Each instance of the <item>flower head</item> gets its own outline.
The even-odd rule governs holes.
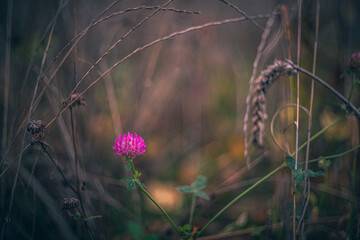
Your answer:
[[[349,61],[349,66],[350,70],[360,70],[360,51],[358,52],[353,53]]]
[[[65,198],[63,202],[63,210],[69,210],[74,209],[79,207],[80,203],[80,201],[76,198]]]
[[[27,131],[32,135],[33,139],[32,138],[32,143],[36,143],[37,142],[43,138],[45,134],[45,128],[46,124],[43,121],[39,120],[30,120],[27,125]]]
[[[146,149],[146,145],[142,137],[138,136],[135,132],[133,136],[133,134],[128,132],[127,134],[120,135],[118,139],[115,140],[115,143],[113,147],[114,151],[114,154],[123,156],[127,158],[133,158],[138,155],[145,153]]]

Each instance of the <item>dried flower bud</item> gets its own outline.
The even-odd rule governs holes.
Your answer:
[[[63,106],[65,107],[71,104],[71,108],[72,107],[77,105],[78,106],[86,106],[87,104],[87,102],[86,102],[84,97],[82,96],[79,97],[79,94],[72,94],[70,98],[63,102]],[[77,98],[78,98],[74,103],[73,101]]]
[[[74,198],[65,198],[63,202],[63,208],[61,209],[66,210],[71,210],[79,207],[80,203],[78,199]]]
[[[360,50],[359,52],[353,53],[349,61],[349,69],[352,70],[360,70]]]
[[[31,134],[32,134],[34,138],[38,140],[42,138],[43,138],[46,124],[40,120],[30,120],[27,125],[27,131]]]

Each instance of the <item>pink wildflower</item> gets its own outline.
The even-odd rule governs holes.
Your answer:
[[[115,140],[115,143],[113,147],[114,151],[114,154],[123,156],[127,158],[133,158],[138,155],[145,153],[146,149],[146,145],[142,137],[138,136],[135,132],[133,136],[133,134],[128,132],[127,134],[120,135],[118,139]]]

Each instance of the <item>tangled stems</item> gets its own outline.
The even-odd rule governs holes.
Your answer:
[[[285,162],[283,162],[283,163],[271,172],[259,180],[243,192],[241,193],[235,198],[216,214],[213,218],[209,220],[203,228],[198,233],[196,237],[199,237],[207,227],[225,211],[237,201],[244,196],[249,192],[255,188],[260,184],[269,178],[283,168],[287,166]],[[328,125],[322,129],[310,138],[309,142],[313,141],[315,139],[330,128],[339,122],[343,120],[348,116],[353,114],[353,112],[349,114],[346,114]],[[326,158],[331,158],[344,155],[356,149],[360,146],[358,146],[343,153],[337,154],[329,157],[325,157]],[[307,142],[303,143],[298,149],[299,152],[302,149],[307,146]],[[324,159],[324,157],[322,157],[308,162],[313,162],[318,161],[322,159]],[[292,156],[296,155],[292,152]]]
[[[181,236],[180,232],[171,218],[167,213],[156,201],[145,189],[143,184],[139,181],[138,177],[139,175],[133,163],[133,159],[129,159],[128,161],[130,162],[132,171],[134,175],[134,180],[135,182],[138,186],[145,194],[159,209],[169,222],[174,230],[176,231],[179,236]]]

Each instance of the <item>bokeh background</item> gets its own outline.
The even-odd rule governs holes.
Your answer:
[[[20,1],[0,0],[0,58],[1,80],[0,107],[2,132],[0,210],[1,235],[3,239],[90,239],[83,223],[74,220],[62,206],[64,198],[78,197],[65,183],[60,171],[71,184],[80,184],[84,208],[89,216],[102,215],[88,224],[96,239],[177,239],[159,210],[138,191],[127,192],[125,184],[119,180],[128,176],[122,158],[113,154],[112,146],[116,137],[125,132],[135,132],[144,138],[147,145],[146,154],[134,161],[148,190],[181,226],[188,221],[191,196],[179,194],[175,186],[191,184],[200,174],[208,178],[207,193],[213,198],[209,202],[198,199],[193,224],[201,228],[218,211],[236,196],[280,164],[286,155],[278,149],[271,138],[268,120],[264,152],[250,145],[250,155],[254,163],[251,169],[247,169],[244,148],[243,122],[253,65],[263,30],[248,21],[229,23],[193,31],[159,43],[135,54],[114,68],[84,94],[86,106],[72,107],[76,150],[74,144],[70,110],[66,110],[45,132],[45,141],[56,164],[43,152],[38,144],[31,144],[32,138],[26,131],[26,119],[50,33],[52,20],[56,20],[44,65],[37,93],[38,97],[49,78],[56,73],[30,117],[48,124],[61,109],[75,85],[98,59],[117,41],[156,9],[139,9],[109,18],[90,29],[60,66],[69,48],[60,53],[73,37],[87,27],[112,1],[55,1],[33,0]],[[324,171],[326,175],[312,180],[310,202],[306,216],[305,235],[308,239],[345,239],[359,237],[359,198],[357,152],[321,164],[313,163],[311,169]],[[231,207],[206,230],[204,235],[243,230],[235,239],[287,239],[291,228],[289,224],[291,213],[291,178],[288,170],[282,170]],[[321,1],[316,74],[347,97],[351,87],[351,77],[341,75],[346,72],[351,54],[360,50],[360,2],[353,0]],[[131,33],[108,53],[80,84],[76,92],[81,92],[116,62],[143,45],[177,31],[211,22],[243,16],[229,5],[217,0],[199,1],[175,0],[167,7],[191,12],[159,11]],[[297,1],[258,0],[248,1],[231,1],[250,16],[270,13],[282,3],[288,10],[289,29],[291,33],[290,46],[285,39],[279,12],[271,29],[264,53],[258,66],[257,74],[276,59],[289,58],[288,45],[293,60],[296,59],[297,19]],[[359,144],[358,120],[348,117],[311,143],[310,159],[340,153]],[[315,133],[345,113],[339,101],[320,85],[315,84],[315,91],[312,132]],[[302,8],[301,66],[311,71],[314,44],[316,5],[315,1],[304,0]],[[289,94],[290,78],[282,78],[268,92],[267,109],[270,120],[276,110],[292,101]],[[137,1],[123,0],[113,5],[103,16],[116,12],[141,6],[162,6],[164,1]],[[311,79],[301,76],[300,101],[303,106],[309,107]],[[292,120],[282,117],[275,126],[276,136],[281,140],[283,131]],[[300,142],[306,141],[307,127],[307,115],[301,115]],[[359,90],[355,87],[352,98],[353,105],[359,106]],[[294,131],[288,130],[287,140],[293,151]],[[254,20],[264,29],[268,18]],[[79,161],[79,181],[76,180],[75,159]],[[300,151],[300,159],[304,159],[305,151]]]

